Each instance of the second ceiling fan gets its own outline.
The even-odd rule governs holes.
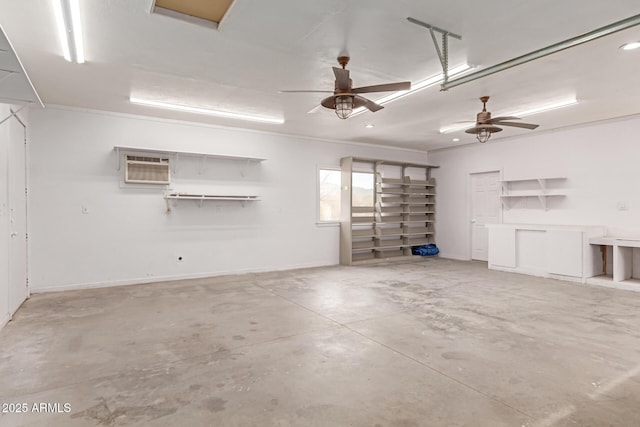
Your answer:
[[[493,133],[502,131],[502,128],[497,126],[508,126],[524,128],[531,130],[535,129],[540,125],[527,123],[513,122],[510,120],[520,120],[520,117],[511,116],[491,117],[491,112],[487,111],[486,104],[490,97],[488,96],[483,96],[480,99],[483,104],[483,108],[481,112],[477,114],[476,123],[474,127],[465,130],[466,133],[475,134],[479,142],[483,143],[487,141]]]
[[[368,86],[353,88],[349,70],[345,68],[348,63],[350,58],[347,56],[341,56],[336,59],[343,68],[333,67],[333,71],[336,78],[333,91],[325,90],[284,90],[280,92],[289,93],[312,93],[324,92],[329,93],[333,92],[333,95],[326,98],[321,101],[321,105],[326,108],[335,110],[337,116],[342,119],[347,119],[352,113],[354,109],[364,107],[373,112],[375,112],[385,107],[377,103],[359,95],[359,94],[366,93],[409,90],[411,87],[411,83],[407,81],[405,82],[391,83]]]

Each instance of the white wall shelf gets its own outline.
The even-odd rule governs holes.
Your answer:
[[[549,189],[549,183],[556,181],[563,181],[567,179],[566,177],[541,177],[537,178],[504,179],[500,181],[502,189],[501,198],[503,202],[503,206],[508,209],[512,207],[511,201],[520,199],[533,198],[537,198],[545,211],[548,210],[548,202],[549,198],[563,197],[567,194],[556,189]]]
[[[258,195],[224,195],[204,194],[184,193],[168,192],[164,197],[167,203],[167,212],[171,211],[169,200],[192,200],[199,201],[201,207],[204,201],[235,201],[242,202],[243,207],[245,202],[252,201],[261,201]]]

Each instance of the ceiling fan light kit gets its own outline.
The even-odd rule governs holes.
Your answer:
[[[353,96],[349,95],[336,95],[335,109],[336,115],[341,119],[345,119],[349,118],[353,110],[353,106],[354,102],[353,100]]]

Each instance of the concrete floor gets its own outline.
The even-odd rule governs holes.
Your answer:
[[[359,267],[333,267],[34,295],[0,334],[0,403],[27,403],[30,412],[34,403],[70,403],[70,413],[0,414],[1,426],[379,426],[519,426],[640,426],[640,293],[582,285],[486,270],[486,264],[427,258],[419,262]]]

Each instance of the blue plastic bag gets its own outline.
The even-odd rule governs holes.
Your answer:
[[[412,247],[412,254],[414,255],[425,256],[434,256],[438,254],[439,250],[435,244],[429,244],[425,245],[417,246]]]

